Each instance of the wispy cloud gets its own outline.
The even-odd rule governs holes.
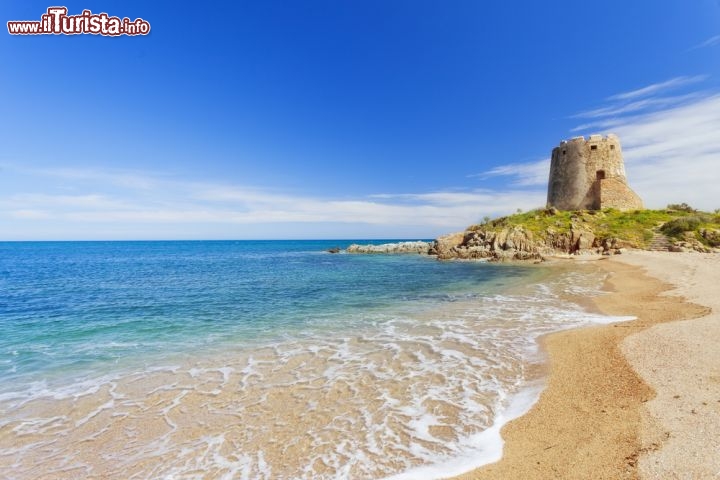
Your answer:
[[[648,96],[672,89],[705,81],[708,77],[708,75],[698,75],[694,76],[680,76],[661,82],[653,84],[634,90],[613,95],[607,98],[607,100],[629,100]]]
[[[89,210],[102,210],[122,208],[128,206],[128,202],[122,201],[114,200],[104,195],[96,194],[66,195],[51,195],[40,193],[29,193],[27,194],[19,194],[10,196],[5,202],[11,202],[20,205],[52,205],[56,208],[81,208]]]
[[[690,50],[701,49],[701,48],[712,47],[718,45],[720,45],[720,35],[716,35],[690,48]]]
[[[79,238],[106,238],[123,225],[138,238],[159,238],[170,226],[181,231],[222,232],[220,236],[241,238],[262,236],[264,232],[278,230],[268,225],[290,225],[284,235],[294,237],[312,237],[316,225],[352,225],[356,232],[382,231],[384,236],[404,236],[419,230],[430,236],[463,228],[478,221],[481,216],[507,213],[518,208],[531,209],[544,203],[544,192],[529,192],[520,188],[505,191],[481,190],[443,191],[412,193],[389,193],[347,198],[326,198],[321,196],[289,194],[272,190],[227,183],[177,181],[141,172],[93,171],[90,180],[87,175],[76,175],[74,170],[37,169],[31,171],[24,169],[22,174],[48,182],[55,180],[71,187],[72,195],[28,191],[0,194],[0,227],[11,222],[22,225],[43,225],[48,235],[53,235],[53,225],[58,224],[66,231],[75,231]],[[118,182],[117,178],[133,178],[131,182]],[[0,231],[8,232],[13,229],[4,227]]]
[[[630,183],[650,207],[662,207],[669,203],[686,202],[696,207],[710,210],[720,208],[720,198],[717,194],[717,186],[720,182],[720,169],[717,164],[720,157],[720,94],[705,92],[691,101],[654,111],[608,119],[601,123],[603,132],[612,132],[619,135],[623,143],[623,151]]]
[[[512,178],[511,185],[525,187],[530,187],[543,186],[547,184],[550,161],[549,159],[544,159],[534,162],[530,162],[509,164],[496,167],[488,171],[470,176],[484,179],[501,176]]]
[[[573,115],[573,118],[601,118],[621,115],[646,110],[653,108],[664,107],[685,103],[702,95],[699,93],[690,93],[685,95],[654,98],[648,98],[624,104],[616,104],[583,112]]]
[[[67,167],[59,168],[35,168],[15,167],[15,169],[23,171],[27,173],[54,177],[59,179],[98,182],[110,184],[121,187],[126,187],[138,189],[148,189],[155,188],[157,185],[154,177],[163,177],[160,173],[154,171],[150,177],[147,172],[129,171],[116,169],[110,170],[102,170],[94,168],[71,168]]]
[[[709,75],[696,75],[694,76],[678,76],[665,81],[659,82],[634,90],[613,95],[607,97],[605,105],[589,110],[582,111],[569,117],[591,120],[571,129],[572,132],[607,130],[613,128],[622,119],[632,117],[639,117],[655,112],[666,112],[682,106],[691,104],[712,95],[712,91],[702,90],[687,91],[688,86],[703,82],[708,79]],[[673,91],[685,88],[685,93],[678,93]]]

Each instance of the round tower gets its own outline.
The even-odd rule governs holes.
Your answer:
[[[641,199],[628,187],[620,142],[617,136],[611,134],[605,137],[598,135],[591,135],[587,140],[581,136],[560,143],[552,152],[548,189],[547,205],[562,210],[594,210],[610,207],[626,210],[643,208]]]

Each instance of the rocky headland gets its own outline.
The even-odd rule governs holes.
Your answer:
[[[597,211],[590,210],[569,212],[550,208],[504,217],[468,227],[465,231],[442,235],[432,242],[403,242],[378,245],[351,245],[346,249],[346,253],[422,254],[435,256],[440,260],[463,259],[482,259],[490,261],[519,260],[541,261],[546,258],[576,255],[617,255],[628,249],[676,251],[720,252],[720,214],[700,212],[682,204],[665,210],[638,210],[631,212],[622,212],[612,209]]]

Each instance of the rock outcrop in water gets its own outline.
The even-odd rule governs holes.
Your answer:
[[[495,231],[478,229],[444,235],[431,242],[422,241],[389,243],[376,245],[370,244],[366,245],[352,244],[345,251],[351,254],[416,254],[435,255],[439,260],[462,259],[484,259],[492,261],[515,260],[541,260],[546,256],[574,254],[604,254],[620,253],[621,244],[616,241],[599,241],[591,231],[579,228],[571,230],[570,234],[548,232],[544,239],[537,238],[528,230],[519,225]]]
[[[421,241],[410,241],[406,242],[390,243],[375,245],[371,244],[365,245],[353,244],[346,248],[346,252],[353,254],[371,254],[375,253],[382,254],[428,254],[432,246],[432,243]]]
[[[390,243],[375,245],[362,245],[354,244],[347,247],[346,252],[353,254],[420,254],[435,255],[439,260],[460,259],[484,259],[492,261],[513,260],[540,260],[546,256],[573,254],[619,253],[619,249],[622,245],[616,241],[606,241],[600,242],[590,230],[578,228],[566,233],[547,232],[544,239],[538,238],[530,231],[521,226],[514,226],[495,231],[478,229],[444,235],[431,242],[422,241]]]
[[[433,248],[430,253],[436,255],[439,260],[456,259],[477,259],[504,260],[508,259],[523,260],[541,259],[541,247],[534,242],[532,233],[520,227],[514,227],[497,232],[489,231],[471,231],[459,232],[439,237],[435,242]]]
[[[492,261],[517,260],[541,260],[545,257],[575,254],[619,254],[626,245],[617,239],[599,240],[591,230],[578,227],[564,233],[558,233],[549,228],[541,239],[522,226],[512,226],[498,231],[478,229],[464,231],[441,236],[431,243],[422,241],[390,243],[377,245],[351,245],[345,250],[349,254],[419,254],[434,255],[440,260],[463,259],[482,259]]]

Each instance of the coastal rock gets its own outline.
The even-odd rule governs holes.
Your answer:
[[[625,248],[633,246],[617,238],[600,238],[582,222],[579,216],[571,224],[570,231],[558,232],[555,227],[549,227],[537,234],[521,225],[510,226],[499,229],[482,225],[476,226],[469,230],[439,237],[434,243],[429,253],[437,255],[439,260],[460,259],[485,259],[491,261],[520,260],[540,260],[548,256],[589,255],[615,255],[623,253]]]
[[[402,242],[381,244],[378,245],[370,244],[365,245],[353,244],[347,247],[346,252],[353,254],[428,254],[432,246],[429,242],[419,241],[410,241],[406,242]]]
[[[712,247],[716,247],[720,246],[720,230],[714,229],[701,229],[699,232],[703,239]]]
[[[434,241],[430,251],[431,254],[437,255],[438,259],[444,259],[457,258],[457,248],[465,243],[466,243],[466,232],[456,232],[439,237]]]
[[[685,241],[677,241],[668,249],[672,252],[693,252],[706,253],[710,253],[714,250],[711,248],[706,246],[696,239],[692,238]]]
[[[594,245],[595,239],[595,235],[590,231],[585,229],[579,228],[572,228],[571,231],[571,237],[570,241],[572,253],[591,249]]]
[[[499,231],[486,231],[481,229],[465,231],[439,237],[435,242],[431,252],[437,255],[438,259],[444,260],[451,259],[486,259],[495,261],[508,260],[521,260],[540,259],[541,256],[531,232],[519,226],[505,228]]]

